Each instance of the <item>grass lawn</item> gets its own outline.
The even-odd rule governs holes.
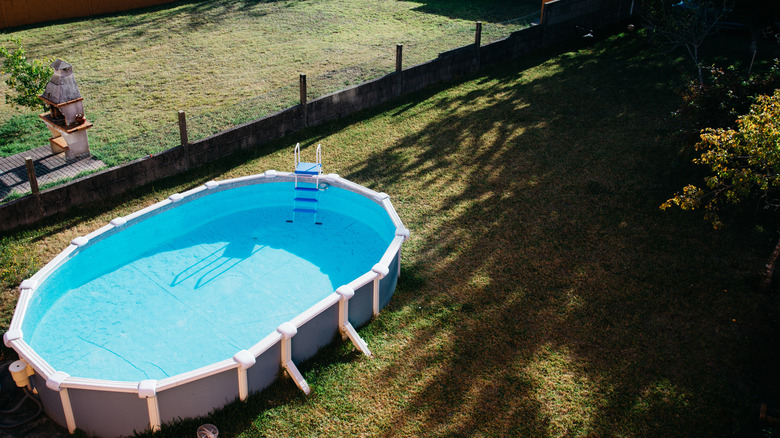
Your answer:
[[[758,275],[777,233],[739,223],[716,232],[695,214],[659,210],[658,206],[682,186],[684,177],[669,115],[679,103],[680,65],[655,55],[636,34],[613,37],[573,51],[552,51],[489,71],[448,88],[433,89],[359,116],[327,125],[124,196],[50,220],[39,228],[18,232],[3,240],[5,283],[2,324],[7,327],[21,270],[36,268],[62,250],[70,240],[130,212],[208,180],[292,168],[292,144],[324,144],[324,169],[388,194],[412,235],[403,248],[403,273],[393,300],[377,319],[359,331],[376,356],[372,360],[360,356],[349,343],[334,343],[301,368],[314,393],[305,397],[289,379],[281,379],[265,391],[203,418],[165,427],[159,437],[182,437],[206,421],[218,425],[222,436],[246,437],[331,436],[502,436],[577,437],[581,436],[662,437],[746,436],[758,434],[758,402],[779,401],[780,389],[774,352],[778,351],[777,296],[755,293]]]
[[[441,1],[325,0],[306,1],[204,0],[179,2],[139,11],[14,30],[6,34],[20,38],[31,59],[60,58],[71,63],[86,106],[86,115],[96,126],[89,132],[93,154],[113,164],[112,152],[101,150],[110,144],[147,133],[151,143],[160,135],[178,139],[176,127],[177,111],[185,110],[191,118],[201,114],[206,120],[190,120],[191,139],[213,134],[211,119],[225,117],[218,110],[268,93],[274,108],[264,108],[258,103],[231,109],[229,119],[247,121],[265,114],[298,103],[298,73],[307,73],[311,91],[320,95],[360,81],[363,70],[378,71],[374,77],[394,71],[395,44],[405,44],[405,66],[433,59],[437,53],[473,42],[474,21],[483,20],[486,32],[502,32],[504,36],[515,27],[496,24],[541,10],[541,0]],[[21,111],[2,102],[0,106],[0,154],[7,155],[47,144],[34,137],[25,142],[9,141],[1,134],[9,129],[2,127]],[[315,79],[320,75],[354,66],[364,67],[333,78]],[[39,120],[35,130],[47,136],[44,125]],[[199,135],[198,128],[208,131]]]

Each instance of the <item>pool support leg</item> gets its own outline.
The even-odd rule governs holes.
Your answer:
[[[348,322],[341,327],[342,333],[344,333],[363,354],[368,357],[372,357],[372,354],[368,347],[366,343],[357,333],[353,326]]]
[[[240,401],[246,401],[248,394],[248,386],[247,369],[254,365],[256,362],[256,358],[248,350],[241,350],[232,357],[239,364],[238,371],[239,397]]]
[[[73,434],[76,430],[76,426],[75,419],[67,388],[62,387],[62,383],[70,376],[68,374],[61,371],[55,371],[46,382],[46,386],[50,389],[59,392],[67,427],[70,434]]]
[[[161,419],[158,400],[156,394],[157,380],[144,380],[139,382],[138,387],[138,394],[139,398],[145,398],[147,401],[147,405],[149,417],[150,430],[153,432],[159,431],[161,427]]]
[[[281,365],[290,376],[298,387],[306,394],[310,394],[311,390],[309,386],[293,362],[291,354],[291,339],[297,332],[295,325],[289,322],[284,322],[276,330],[282,335],[281,346]]]
[[[348,320],[348,300],[353,297],[355,293],[353,289],[347,286],[340,286],[336,291],[341,297],[339,304],[339,330],[342,335],[342,339],[346,339],[349,338],[356,347],[365,355],[369,357],[373,356],[365,341],[361,338]]]
[[[372,271],[377,274],[377,275],[373,282],[373,315],[374,317],[378,316],[379,312],[380,305],[380,280],[390,273],[387,265],[377,264],[372,267]]]

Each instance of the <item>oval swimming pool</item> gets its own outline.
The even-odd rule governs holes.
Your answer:
[[[303,180],[317,183],[316,214],[293,214],[295,175],[270,171],[260,175],[207,184],[110,223],[87,236],[75,239],[71,246],[20,287],[21,294],[11,326],[3,339],[25,360],[49,416],[72,430],[79,428],[94,436],[118,436],[158,426],[174,419],[204,415],[215,408],[265,388],[284,370],[305,393],[310,390],[295,366],[339,335],[370,356],[370,350],[353,328],[370,320],[391,298],[400,269],[400,245],[409,236],[387,197],[334,175]]]

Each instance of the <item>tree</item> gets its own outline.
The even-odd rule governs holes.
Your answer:
[[[716,26],[731,9],[731,1],[725,0],[643,0],[644,10],[643,17],[646,22],[650,37],[662,49],[670,52],[680,47],[684,47],[697,68],[699,83],[704,85],[703,66],[701,58],[700,49],[705,40],[717,31]]]
[[[780,89],[776,89],[773,95],[759,95],[747,114],[740,116],[736,122],[737,129],[709,128],[702,131],[701,140],[695,148],[702,152],[699,158],[694,159],[694,163],[708,166],[710,174],[704,179],[705,187],[689,185],[660,206],[663,210],[677,205],[685,211],[704,207],[705,217],[716,229],[722,225],[718,212],[722,205],[742,203],[751,199],[759,202],[762,207],[776,212],[780,211]],[[761,287],[768,290],[780,250],[780,240],[768,261]]]
[[[765,94],[772,94],[774,90],[780,88],[780,59],[775,59],[771,65],[763,70],[746,76],[744,72],[734,66],[723,68],[712,66],[705,69],[708,73],[708,85],[703,87],[695,81],[691,81],[682,93],[682,106],[672,114],[681,122],[682,133],[692,137],[690,143],[691,147],[699,140],[700,132],[706,128],[720,128],[733,127],[738,116],[749,111],[751,104],[755,103],[755,96]]]
[[[769,32],[773,37],[777,30],[774,23],[780,22],[780,3],[776,0],[735,0],[734,9],[732,14],[735,19],[742,23],[751,35],[750,53],[755,59],[758,49],[758,41]]]
[[[13,47],[9,51],[7,47],[0,46],[0,56],[3,60],[0,69],[0,74],[7,74],[8,78],[5,81],[12,93],[5,92],[6,102],[20,106],[36,109],[43,105],[38,96],[42,94],[53,73],[52,68],[48,65],[50,61],[29,60],[19,38],[10,38]]]

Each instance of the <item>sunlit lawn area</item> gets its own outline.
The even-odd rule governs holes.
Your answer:
[[[658,206],[681,186],[681,167],[669,115],[679,103],[675,89],[683,84],[677,64],[654,54],[636,34],[621,35],[575,50],[551,51],[395,102],[380,109],[299,134],[257,150],[50,221],[36,229],[18,232],[5,240],[4,252],[34,252],[33,269],[54,256],[74,237],[88,233],[113,219],[211,179],[222,179],[274,169],[291,170],[293,144],[323,144],[325,169],[389,195],[412,236],[404,247],[402,275],[394,298],[378,318],[359,331],[376,356],[365,359],[348,343],[337,342],[301,367],[314,393],[305,397],[288,378],[209,417],[165,427],[159,436],[181,438],[206,421],[218,425],[221,437],[358,436],[566,436],[687,437],[748,435],[757,433],[758,402],[778,396],[776,296],[754,293],[759,271],[777,233],[738,224],[716,232],[694,214],[660,211]],[[8,324],[15,295],[8,280],[4,297],[3,324]]]
[[[8,37],[18,37],[32,59],[60,58],[72,64],[79,88],[85,99],[85,113],[96,126],[89,132],[93,152],[102,159],[101,149],[114,142],[145,134],[151,135],[177,120],[177,111],[184,110],[191,116],[216,117],[220,109],[271,92],[280,109],[296,103],[298,75],[303,72],[311,78],[368,62],[383,75],[393,71],[396,44],[406,44],[407,66],[435,58],[437,53],[474,42],[474,21],[484,21],[486,32],[502,27],[497,23],[540,11],[541,0],[433,1],[333,0],[302,1],[220,0],[191,0],[178,2],[144,10],[4,31]],[[16,109],[2,101],[0,105],[0,155],[7,155],[47,144],[48,132],[33,111]],[[20,123],[34,124],[39,136],[7,138],[2,134]],[[312,90],[323,87],[322,80],[309,79]],[[244,111],[260,111],[257,104]],[[191,121],[191,129],[198,129],[198,124]],[[258,117],[248,114],[246,120]]]

